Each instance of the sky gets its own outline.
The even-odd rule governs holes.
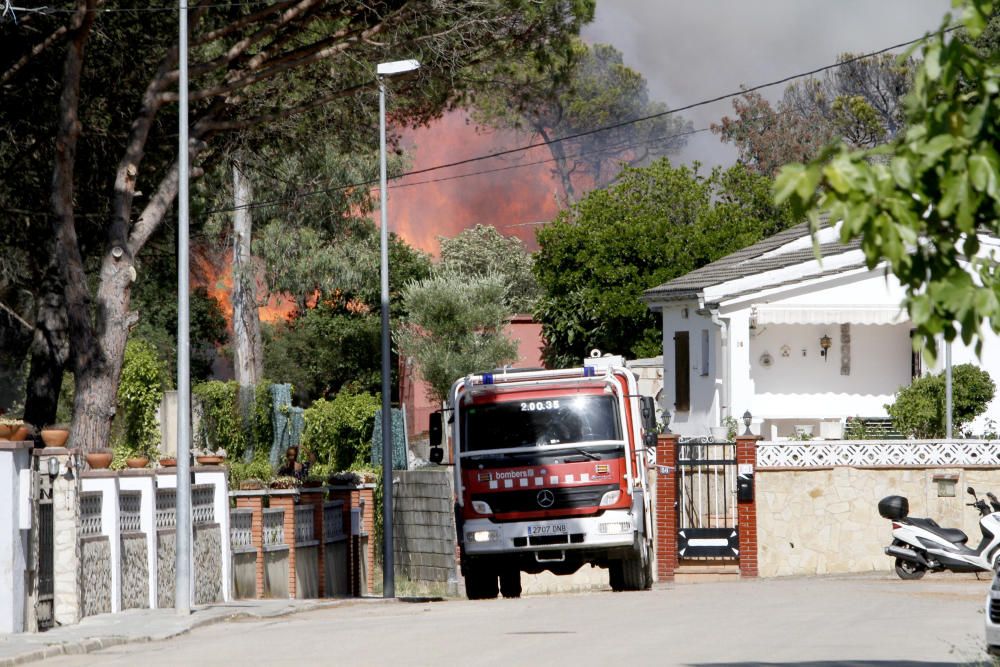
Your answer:
[[[677,108],[835,63],[839,53],[868,53],[920,37],[938,27],[950,6],[949,0],[623,0],[598,0],[595,20],[582,31],[585,41],[610,43],[623,53],[625,63],[646,77],[651,98]],[[451,236],[477,223],[494,225],[504,234],[519,236],[530,250],[535,250],[534,233],[540,223],[548,222],[559,212],[559,188],[546,163],[510,168],[550,157],[543,147],[510,157],[493,159],[404,179],[390,188],[390,227],[413,245],[436,255],[439,249],[438,236]],[[410,150],[416,170],[532,143],[538,138],[478,129],[458,110],[429,127],[404,132],[404,146]],[[676,162],[730,166],[736,159],[736,151],[706,131],[691,136],[686,147],[672,159]],[[697,128],[705,128],[733,111],[728,99],[682,113]],[[761,92],[771,100],[779,98],[785,84]],[[452,177],[479,171],[490,172],[465,178]]]
[[[754,86],[834,63],[841,52],[866,53],[914,39],[938,27],[951,4],[949,0],[708,0],[696,2],[673,0],[598,0],[595,21],[582,32],[586,41],[610,43],[622,52],[625,63],[645,76],[652,97],[674,108],[739,90],[741,85]],[[707,165],[732,165],[737,154],[731,147],[720,143],[710,132],[693,135],[679,158],[685,162],[697,160]],[[683,113],[697,128],[706,127],[732,111],[731,101],[723,101]],[[780,96],[784,84],[762,93],[772,100]]]

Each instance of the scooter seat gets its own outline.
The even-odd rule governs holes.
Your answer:
[[[915,526],[923,528],[938,535],[948,541],[957,544],[964,544],[968,542],[968,537],[961,529],[944,528],[935,523],[933,519],[908,517],[904,520]]]

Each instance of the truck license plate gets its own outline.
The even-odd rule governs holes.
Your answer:
[[[528,536],[547,535],[566,535],[568,531],[566,524],[551,524],[549,525],[532,525],[528,526]]]

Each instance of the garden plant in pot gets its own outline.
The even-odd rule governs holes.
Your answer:
[[[143,339],[128,340],[118,393],[118,409],[113,429],[115,444],[115,467],[126,465],[131,468],[143,468],[158,457],[161,440],[160,426],[156,417],[166,384],[166,374],[154,347]]]
[[[64,447],[69,437],[69,429],[67,424],[54,424],[46,426],[41,429],[41,437],[46,447]]]
[[[0,440],[16,440],[15,436],[23,426],[21,418],[16,418],[0,417]]]

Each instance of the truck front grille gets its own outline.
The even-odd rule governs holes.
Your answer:
[[[606,485],[593,485],[573,487],[559,487],[543,489],[519,490],[492,493],[472,494],[472,501],[485,501],[496,515],[514,512],[531,512],[592,507],[596,508],[604,494],[619,488],[615,483]],[[544,491],[551,492],[552,504],[544,507],[540,502],[548,500],[548,494],[542,495]]]

